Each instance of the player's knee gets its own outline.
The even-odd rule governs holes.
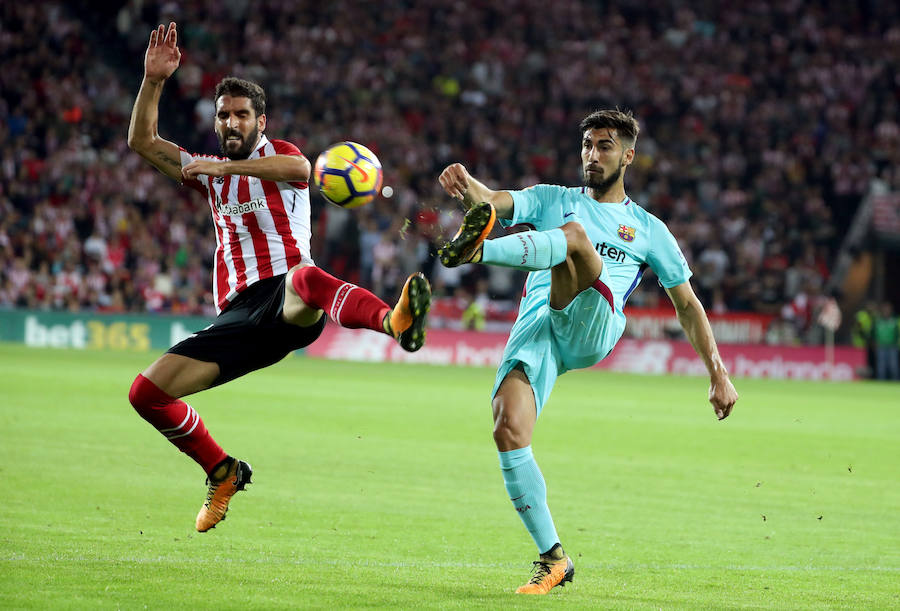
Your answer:
[[[153,409],[172,401],[172,398],[165,393],[150,380],[140,373],[134,380],[129,391],[129,402],[138,414],[144,417]]]
[[[134,380],[130,388],[128,397],[130,403],[135,410],[139,412],[144,404],[143,400],[144,398],[143,386],[146,379],[143,375],[139,374]]]
[[[580,222],[571,221],[564,224],[561,228],[566,236],[569,255],[580,250],[589,249],[593,249],[591,242],[583,226]]]
[[[327,273],[312,265],[302,263],[289,270],[286,281],[285,296],[282,314],[283,319],[290,324],[305,327],[315,324],[324,313],[318,304],[316,286],[329,281]],[[321,290],[317,292],[321,294]]]
[[[508,408],[502,398],[498,397],[493,401],[494,415],[493,437],[498,450],[505,451],[525,447],[530,444],[529,434],[527,429],[516,415],[515,411]]]
[[[303,295],[308,292],[310,284],[314,281],[315,271],[319,269],[306,263],[300,263],[289,270],[286,285],[287,289],[295,295],[302,298]]]

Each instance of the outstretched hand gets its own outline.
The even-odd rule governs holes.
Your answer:
[[[726,374],[725,376],[711,381],[709,392],[709,400],[713,407],[718,420],[722,420],[730,414],[734,405],[738,398],[738,394],[729,378]]]
[[[160,81],[170,77],[178,67],[180,62],[181,53],[177,46],[177,31],[175,22],[170,22],[167,32],[164,26],[160,25],[151,32],[148,46],[145,56],[145,78],[149,80]]]
[[[463,201],[468,190],[470,175],[464,166],[458,163],[454,163],[443,170],[439,177],[439,182],[447,194],[461,201]]]

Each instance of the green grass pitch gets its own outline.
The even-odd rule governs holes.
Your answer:
[[[575,583],[538,600],[511,593],[526,579],[537,552],[506,497],[492,441],[488,395],[494,375],[491,369],[331,362],[295,357],[225,386],[188,398],[225,449],[254,465],[254,484],[234,498],[227,520],[206,535],[192,528],[205,492],[203,472],[136,415],[126,400],[130,382],[156,355],[34,349],[0,344],[0,482],[0,608],[321,609],[377,607],[463,609],[560,608],[683,609],[884,609],[900,607],[900,386],[874,383],[845,384],[736,380],[742,398],[729,420],[717,422],[706,400],[707,384],[702,378],[629,376],[592,370],[563,375],[537,427],[533,447],[548,483],[550,504],[563,542],[576,564]]]

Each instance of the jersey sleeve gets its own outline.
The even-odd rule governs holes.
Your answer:
[[[675,238],[664,223],[654,217],[651,227],[651,247],[647,257],[647,262],[658,278],[663,288],[672,288],[684,283],[691,277],[692,273],[682,252]]]
[[[305,159],[306,158],[297,146],[289,142],[282,140],[271,140],[276,155],[282,155],[299,156]],[[305,189],[309,186],[307,181],[294,181],[287,183],[298,189]]]
[[[566,188],[554,185],[545,185],[541,184],[515,191],[509,191],[513,201],[513,219],[500,219],[501,225],[505,227],[520,224],[528,224],[539,230],[544,230],[552,227],[544,226],[547,224],[548,210],[551,204],[563,195]],[[553,228],[559,225],[554,223]]]
[[[207,190],[205,184],[196,178],[186,180],[182,180],[182,185],[196,190],[205,196],[207,194]],[[183,168],[193,161],[200,158],[200,156],[188,152],[183,148],[179,146],[181,166]]]

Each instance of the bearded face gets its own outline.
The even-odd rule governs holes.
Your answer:
[[[607,191],[618,181],[622,174],[623,168],[624,152],[620,157],[617,164],[611,172],[607,173],[606,168],[598,164],[593,164],[589,163],[584,165],[584,177],[583,182],[585,186],[598,192],[603,193]]]
[[[250,98],[244,97],[234,97],[227,95],[223,95],[216,100],[216,114],[214,126],[222,154],[232,160],[247,159],[257,146],[266,122],[264,114],[257,116],[252,106]]]
[[[593,128],[585,131],[583,135],[581,153],[584,185],[593,191],[594,196],[603,196],[617,185],[621,183],[624,169],[633,159],[634,147],[625,147],[620,140],[616,130],[608,128]]]
[[[233,160],[247,159],[253,151],[259,139],[259,130],[255,125],[250,132],[246,134],[241,133],[238,129],[227,128],[224,132],[217,132],[221,154]]]

